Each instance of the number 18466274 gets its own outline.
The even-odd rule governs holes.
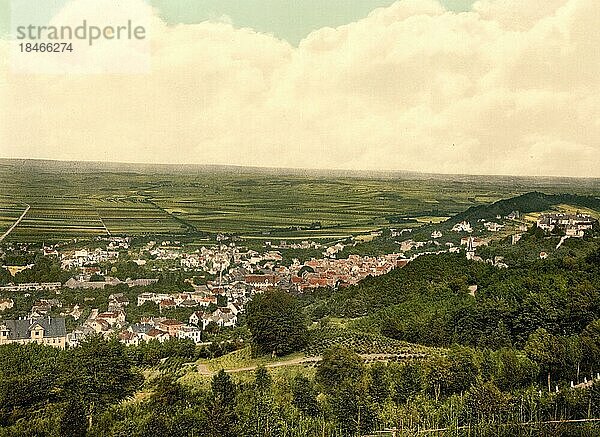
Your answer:
[[[20,51],[24,53],[35,52],[73,52],[72,43],[50,42],[48,43],[20,43],[19,46]]]

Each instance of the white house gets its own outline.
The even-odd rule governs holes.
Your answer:
[[[457,232],[472,232],[472,228],[470,223],[466,221],[465,221],[458,223],[453,226],[452,231]]]
[[[201,340],[202,335],[202,331],[199,327],[195,326],[183,325],[185,326],[180,327],[177,333],[177,338],[181,339],[185,339],[187,338],[192,339],[196,343],[200,343],[202,339]]]
[[[196,311],[189,317],[188,322],[192,325],[199,326],[203,323],[201,323],[204,313],[201,311]]]
[[[14,304],[14,301],[10,298],[2,298],[4,299],[0,299],[0,311],[3,311],[7,309],[13,308]]]
[[[215,322],[218,326],[223,327],[232,327],[236,325],[237,321],[237,316],[228,308],[218,308],[214,313],[210,314],[204,314],[202,319],[203,329],[211,322]]]

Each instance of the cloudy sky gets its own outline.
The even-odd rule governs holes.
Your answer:
[[[420,0],[328,0],[155,0],[151,8],[140,0],[126,0],[132,17],[152,13],[149,43],[150,70],[143,74],[24,74],[11,68],[8,35],[0,39],[0,157],[145,162],[221,164],[288,167],[401,170],[452,173],[581,176],[600,177],[600,4],[597,0]],[[93,17],[93,12],[81,8],[85,0],[57,1],[59,17]],[[114,56],[119,49],[107,45],[106,56]],[[5,18],[10,15],[5,0],[0,9]],[[0,34],[9,28],[7,18]]]

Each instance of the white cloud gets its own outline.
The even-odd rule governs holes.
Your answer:
[[[218,21],[170,27],[156,19],[152,28],[152,73],[147,75],[29,76],[10,74],[4,64],[0,95],[6,102],[0,109],[0,155],[8,157],[36,157],[151,162],[201,163],[332,168],[400,169],[447,172],[600,176],[600,169],[592,163],[600,162],[600,68],[599,35],[600,4],[595,0],[480,0],[471,12],[458,14],[446,11],[434,0],[402,0],[387,8],[375,10],[364,20],[334,29],[326,28],[311,33],[297,48],[273,37]]]
[[[496,21],[504,27],[517,30],[527,30],[538,21],[555,13],[557,9],[565,4],[564,0],[527,1],[519,0],[477,0],[473,6],[473,10],[477,11],[482,18]]]

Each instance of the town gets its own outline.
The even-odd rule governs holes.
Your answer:
[[[131,246],[131,237],[107,237],[95,241],[96,248],[59,249],[59,245],[36,248],[25,245],[9,246],[8,251],[13,250],[33,256],[38,255],[60,265],[62,272],[71,276],[64,282],[31,282],[11,283],[0,286],[0,312],[14,309],[15,302],[11,295],[20,294],[27,298],[39,293],[52,294],[51,298],[40,298],[33,303],[25,315],[16,320],[7,320],[2,316],[0,344],[37,342],[63,348],[67,346],[74,347],[89,334],[116,335],[124,344],[133,345],[152,340],[163,342],[171,338],[190,339],[199,344],[204,342],[203,332],[235,326],[247,303],[255,294],[274,289],[297,293],[321,287],[343,287],[355,285],[366,277],[383,275],[408,262],[401,253],[397,253],[375,257],[352,255],[345,259],[336,259],[334,250],[325,250],[327,258],[311,259],[303,263],[296,259],[288,266],[283,265],[281,255],[275,250],[258,251],[245,249],[233,243],[225,244],[221,242],[213,247],[189,251],[178,241],[151,241],[134,250]],[[154,291],[160,280],[155,277],[120,278],[111,275],[117,265],[135,265],[137,275],[144,271],[154,276],[164,273],[182,273],[186,278],[176,287],[185,289]],[[36,267],[34,263],[21,266],[7,265],[2,267],[12,276]],[[84,298],[81,293],[75,304],[67,304],[60,299],[68,292],[88,292]],[[94,293],[108,293],[106,307],[94,307]],[[133,320],[127,317],[134,309],[148,309],[148,315]],[[187,315],[178,319],[164,316],[170,312]],[[65,318],[71,319],[72,330],[68,333],[65,328]],[[130,298],[131,293],[117,292],[124,288],[133,291],[135,298]]]
[[[219,233],[212,245],[199,247],[174,240],[137,240],[123,236],[98,237],[89,243],[71,245],[32,245],[12,243],[3,248],[5,257],[13,252],[43,259],[60,266],[61,275],[70,277],[63,282],[10,282],[0,286],[0,314],[15,311],[15,293],[31,299],[40,293],[44,296],[34,300],[29,308],[20,308],[18,319],[0,318],[0,344],[35,342],[61,348],[76,346],[89,335],[116,336],[125,345],[134,345],[153,340],[163,342],[169,339],[190,339],[196,344],[209,344],[210,335],[220,330],[235,327],[247,304],[254,295],[276,289],[292,293],[301,293],[320,288],[334,289],[353,286],[368,276],[380,276],[402,267],[421,255],[463,252],[468,260],[490,263],[499,268],[508,268],[503,255],[484,259],[475,252],[484,247],[500,233],[515,245],[533,225],[544,232],[562,235],[559,245],[567,238],[581,238],[597,221],[590,216],[583,214],[550,213],[538,215],[534,223],[525,221],[517,210],[503,217],[497,216],[495,221],[481,219],[474,223],[463,221],[453,224],[434,225],[421,239],[415,236],[418,230],[406,229],[372,233],[367,241],[389,238],[397,244],[398,251],[372,256],[350,254],[344,257],[346,246],[355,247],[364,239],[352,239],[324,244],[306,240],[298,243],[264,241],[262,251],[249,249]],[[301,261],[295,257],[286,266],[281,251],[288,249],[320,249],[322,256]],[[11,278],[35,268],[35,263],[2,266]],[[158,276],[177,274],[177,283],[161,286]],[[106,293],[106,305],[97,307],[95,293]],[[77,297],[66,302],[61,298],[70,293]],[[548,253],[540,252],[540,258],[546,258]],[[124,268],[127,276],[119,275]]]

